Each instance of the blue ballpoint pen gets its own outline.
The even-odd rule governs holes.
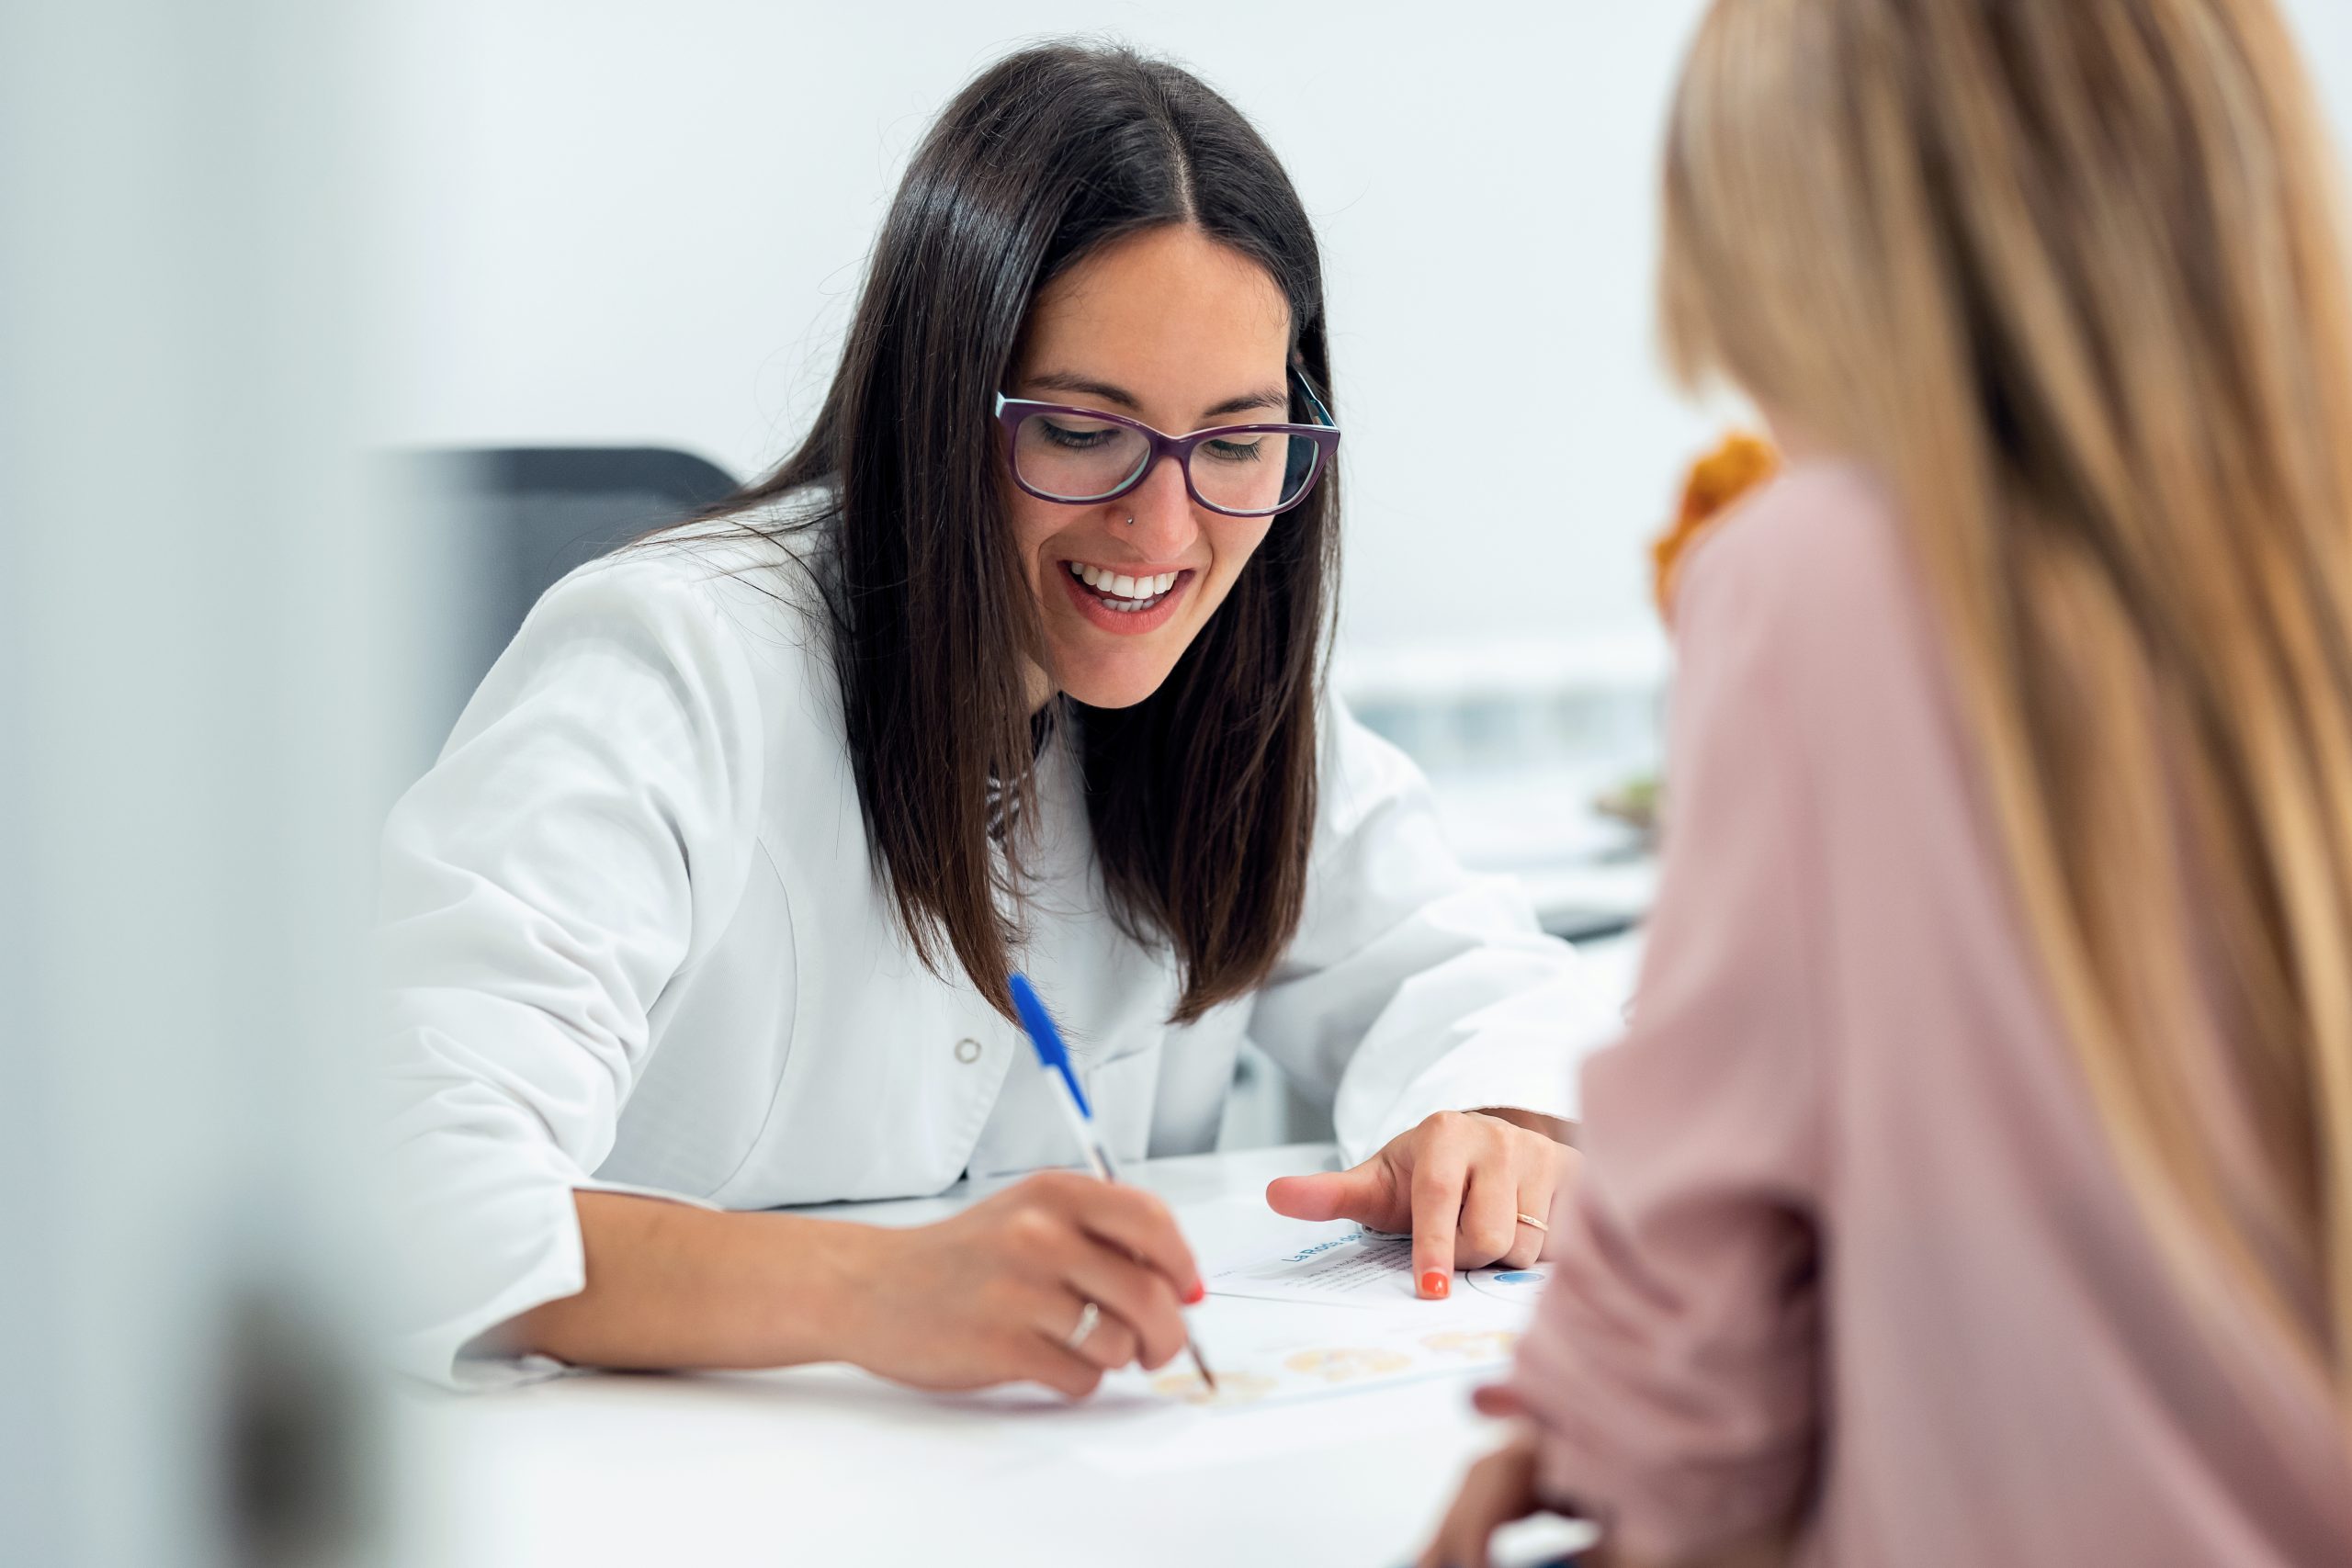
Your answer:
[[[1118,1182],[1117,1168],[1092,1119],[1091,1106],[1077,1078],[1057,1026],[1026,976],[1015,972],[1009,980],[1015,1009],[1042,1066],[1055,1084],[1058,1100],[1093,1175],[1106,1182]],[[1214,1393],[1218,1386],[1187,1330],[1186,1349],[1206,1386]]]

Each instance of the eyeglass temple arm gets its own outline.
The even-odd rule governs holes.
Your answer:
[[[1296,379],[1320,425],[1326,428],[1337,429],[1337,423],[1302,366],[1295,362],[1290,367],[1291,373]]]

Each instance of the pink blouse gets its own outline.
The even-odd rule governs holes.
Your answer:
[[[1601,1519],[1627,1554],[1674,1561],[1785,1522],[1800,1563],[2079,1568],[2352,1563],[2352,1467],[2324,1383],[2246,1325],[2238,1356],[2218,1358],[2140,1222],[2028,953],[1928,612],[1888,501],[1871,475],[1846,466],[1800,466],[1699,547],[1681,583],[1666,873],[1628,1038],[1585,1068],[1586,1182],[1557,1220],[1564,1251],[1515,1381],[1541,1428],[1544,1486]]]

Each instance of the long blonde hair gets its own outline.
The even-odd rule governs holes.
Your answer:
[[[2269,0],[1717,0],[1693,50],[1668,134],[1662,299],[1669,357],[1691,384],[1720,373],[1827,445],[1877,466],[1899,496],[1940,623],[2028,933],[2120,1164],[2179,1276],[2208,1308],[2252,1308],[2327,1378],[2352,1426],[2352,290],[2327,141],[2290,34]]]

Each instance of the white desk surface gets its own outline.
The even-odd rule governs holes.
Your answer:
[[[395,1429],[419,1508],[398,1525],[406,1560],[454,1568],[666,1568],[672,1564],[1117,1564],[1125,1568],[1332,1564],[1368,1568],[1410,1561],[1467,1465],[1498,1432],[1466,1406],[1473,1376],[1407,1382],[1303,1406],[1208,1414],[1114,1400],[1074,1406],[1045,1394],[951,1400],[908,1392],[843,1367],[718,1375],[578,1375],[505,1393],[457,1395],[407,1384],[395,1398]],[[1329,1145],[1305,1145],[1147,1162],[1126,1174],[1170,1201],[1202,1260],[1332,1231],[1274,1216],[1261,1200],[1269,1178],[1335,1165]],[[923,1224],[971,1201],[976,1189],[963,1185],[938,1198],[819,1210],[882,1224]],[[1219,1332],[1289,1304],[1214,1296],[1192,1315],[1210,1358]],[[1150,1463],[1121,1464],[1122,1445],[1150,1448]]]

